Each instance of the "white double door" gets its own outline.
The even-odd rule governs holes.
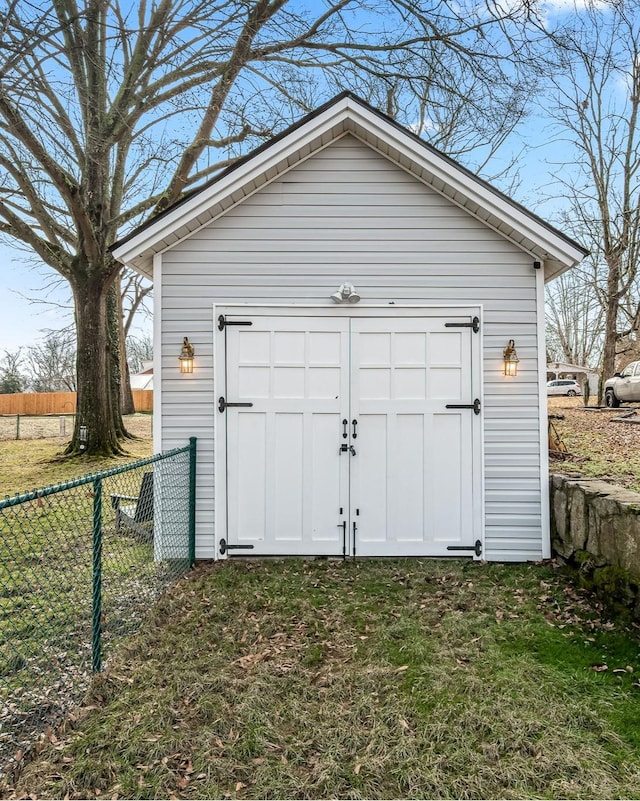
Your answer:
[[[451,548],[472,547],[479,537],[479,417],[472,408],[449,408],[474,402],[474,334],[467,324],[471,317],[279,316],[252,314],[227,314],[223,333],[225,366],[224,411],[216,411],[225,448],[218,447],[226,477],[225,520],[218,519],[218,538],[230,555],[433,556],[456,554]]]

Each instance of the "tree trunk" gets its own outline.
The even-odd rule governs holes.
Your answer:
[[[72,439],[64,453],[70,456],[93,455],[124,455],[118,441],[124,429],[119,413],[119,397],[114,392],[117,386],[113,374],[112,344],[108,324],[108,301],[109,287],[89,275],[73,285],[77,333],[77,373],[78,379],[76,421]]]
[[[122,295],[120,273],[114,283],[114,288],[116,295],[116,309],[118,325],[118,345],[119,361],[120,383],[120,411],[122,415],[129,415],[135,413],[135,407],[131,388],[130,373],[127,360]]]
[[[130,438],[123,421],[121,409],[121,402],[122,392],[120,330],[121,326],[119,285],[116,278],[109,288],[107,298],[107,332],[109,347],[110,371],[112,410],[113,421],[118,439]]]
[[[607,280],[607,302],[605,312],[605,324],[601,380],[599,384],[598,405],[602,405],[604,382],[614,374],[615,366],[617,335],[617,325],[620,299],[619,286],[619,265],[609,262],[609,272]]]

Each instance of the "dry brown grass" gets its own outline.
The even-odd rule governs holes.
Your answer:
[[[61,460],[60,456],[66,444],[66,440],[60,438],[12,440],[0,441],[0,497],[53,484],[91,472],[95,472],[121,463],[151,455],[152,451],[152,440],[151,436],[152,416],[147,414],[135,414],[125,418],[125,423],[128,429],[137,439],[128,440],[124,445],[128,453],[126,457],[116,459],[92,458]]]
[[[628,405],[612,410],[607,409],[587,411],[582,409],[582,398],[549,398],[549,412],[564,415],[564,420],[552,420],[566,445],[571,458],[565,461],[552,460],[551,471],[600,478],[640,491],[640,424],[617,423],[612,419],[634,408]],[[595,398],[590,400],[595,405]]]

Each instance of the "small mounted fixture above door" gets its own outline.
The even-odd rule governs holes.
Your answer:
[[[330,296],[335,303],[343,303],[347,302],[353,304],[358,303],[362,298],[355,288],[353,284],[347,282],[340,285],[337,291]]]

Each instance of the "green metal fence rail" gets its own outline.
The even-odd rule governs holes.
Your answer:
[[[50,726],[55,726],[81,699],[89,685],[92,674],[101,670],[116,646],[143,623],[145,615],[164,589],[193,566],[195,559],[195,491],[196,439],[191,437],[189,445],[122,466],[0,500],[0,776],[10,774]]]

